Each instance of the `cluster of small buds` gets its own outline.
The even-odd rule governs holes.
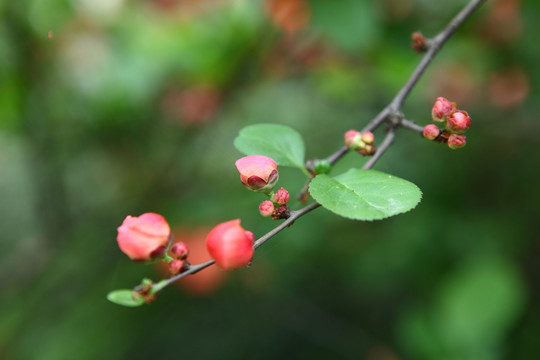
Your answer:
[[[170,251],[171,255],[175,258],[168,262],[168,268],[171,275],[175,275],[180,273],[185,270],[186,270],[189,265],[187,258],[189,254],[189,250],[187,245],[183,241],[178,241],[171,246]]]
[[[290,201],[290,196],[288,192],[285,188],[281,187],[280,189],[276,191],[272,197],[271,197],[273,201],[269,200],[264,200],[259,206],[259,211],[262,216],[267,217],[272,216],[273,219],[283,219],[285,215],[288,218],[289,210],[286,204]]]
[[[442,97],[438,97],[432,109],[432,118],[435,122],[444,123],[444,129],[440,129],[434,124],[425,125],[423,132],[423,136],[428,139],[447,143],[450,149],[456,149],[464,147],[466,144],[466,137],[462,134],[467,131],[471,124],[471,119],[466,111],[458,109],[457,104]]]
[[[273,159],[262,155],[251,155],[242,158],[236,161],[236,167],[239,172],[242,183],[249,189],[256,192],[263,192],[271,199],[262,201],[259,206],[259,211],[262,216],[267,217],[272,216],[273,219],[282,219],[288,217],[289,213],[289,208],[285,205],[290,201],[290,196],[287,190],[282,187],[274,193],[271,193],[279,177],[277,165]]]
[[[350,149],[355,150],[359,153],[366,156],[371,155],[375,153],[376,148],[374,144],[374,134],[368,131],[361,133],[355,130],[350,130],[345,133],[344,137],[344,141],[345,145]]]

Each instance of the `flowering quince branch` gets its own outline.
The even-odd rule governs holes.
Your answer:
[[[445,43],[471,14],[486,0],[472,0],[456,15],[444,29],[428,42],[427,50],[419,63],[405,84],[391,102],[372,120],[363,128],[362,132],[369,131],[373,131],[386,121],[390,123],[393,127],[402,127],[416,132],[422,134],[423,128],[409,120],[405,120],[400,110],[404,102],[427,68],[435,56]],[[334,164],[350,150],[346,147],[343,147],[327,158],[330,163]],[[379,148],[379,152],[382,152]]]
[[[388,105],[359,132],[351,129],[345,133],[345,145],[323,160],[315,159],[304,163],[293,155],[303,154],[303,144],[300,136],[290,129],[279,125],[261,125],[259,130],[249,129],[244,136],[261,136],[256,133],[262,128],[265,143],[275,143],[277,149],[287,148],[291,154],[280,153],[260,155],[250,155],[240,159],[235,163],[243,185],[250,190],[268,196],[258,207],[262,216],[271,216],[274,220],[285,219],[278,226],[256,240],[252,232],[243,229],[238,219],[218,224],[208,235],[206,241],[208,251],[212,259],[196,265],[188,264],[188,247],[182,242],[175,243],[169,226],[161,215],[149,213],[136,217],[128,216],[118,230],[118,243],[122,251],[134,261],[150,261],[160,259],[168,263],[171,276],[157,283],[145,279],[132,290],[117,290],[109,293],[108,299],[120,305],[137,306],[152,302],[161,290],[184,277],[194,274],[214,264],[225,270],[237,269],[249,265],[256,249],[304,215],[321,206],[339,215],[358,220],[369,220],[380,219],[410,210],[420,201],[421,192],[414,184],[371,169],[393,143],[398,128],[402,127],[422,135],[427,139],[448,144],[452,150],[465,146],[466,139],[463,134],[470,126],[470,118],[467,112],[459,109],[457,105],[442,97],[438,97],[432,110],[433,122],[445,124],[441,130],[434,123],[423,127],[405,118],[400,110],[406,99],[423,74],[435,55],[454,32],[485,0],[471,0],[450,22],[441,32],[431,39],[426,39],[419,33],[413,33],[413,47],[416,51],[425,53],[406,83]],[[308,191],[316,201],[298,210],[288,209],[289,193],[283,187],[273,193],[274,187],[278,180],[278,164],[286,166],[295,166],[310,177],[299,197],[308,199]],[[326,175],[334,165],[351,149],[363,155],[372,157],[359,169],[351,169],[346,173],[332,178]],[[390,207],[385,204],[357,211],[357,203],[365,201],[363,196],[382,195],[374,192],[372,184],[389,184],[390,192],[386,200],[394,206]],[[375,146],[373,131],[385,122],[387,126],[386,135],[380,145]],[[242,140],[234,145],[245,153],[254,153],[252,149]],[[350,206],[335,203],[336,198],[344,199],[344,194],[354,198]],[[291,143],[301,144],[302,151],[294,151]],[[395,199],[406,198],[401,204],[395,205]]]

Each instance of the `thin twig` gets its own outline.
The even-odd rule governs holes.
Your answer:
[[[166,280],[160,287],[160,291],[164,288],[184,277],[188,275],[194,274],[205,268],[210,266],[214,264],[215,260],[212,259],[200,264],[194,265],[190,265],[190,267],[186,270],[181,273],[174,276]]]
[[[387,120],[389,115],[391,114],[389,105],[388,107],[387,105],[378,115],[365,126],[362,130],[362,132],[369,131],[373,132],[379,126],[385,121]]]
[[[404,119],[402,119],[400,125],[402,127],[411,130],[420,134],[421,136],[423,133],[423,129],[425,128],[417,124],[412,121]]]
[[[326,158],[327,161],[332,165],[333,165],[346,154],[349,150],[349,148],[345,146],[342,147],[335,152]]]
[[[373,166],[378,160],[386,151],[389,148],[393,141],[395,137],[395,128],[391,127],[389,130],[383,141],[379,146],[372,157],[366,162],[362,168],[362,169],[366,170],[372,168]]]
[[[462,9],[450,22],[444,29],[431,40],[429,48],[415,69],[406,83],[401,89],[392,101],[388,107],[393,111],[398,111],[402,106],[404,102],[430,63],[437,52],[441,49],[444,44],[463,22],[486,0],[473,0]]]
[[[281,231],[285,228],[292,224],[295,220],[309,212],[320,206],[321,205],[317,203],[313,203],[306,206],[300,210],[292,211],[290,217],[285,220],[285,221],[269,232],[257,240],[254,244],[254,249],[256,249],[262,245],[265,242]]]

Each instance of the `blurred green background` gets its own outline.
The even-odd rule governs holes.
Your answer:
[[[388,0],[380,1],[354,0],[4,0],[0,2],[0,358],[4,359],[265,359],[288,358],[393,360],[404,359],[468,360],[538,359],[540,322],[539,128],[540,49],[538,45],[540,3],[535,0],[491,0],[475,13],[441,51],[405,104],[405,116],[421,125],[430,123],[431,106],[438,95],[458,102],[473,118],[466,149],[453,151],[402,129],[395,143],[375,168],[411,180],[423,190],[423,200],[415,210],[388,220],[355,223],[318,208],[258,250],[252,267],[228,273],[208,269],[207,276],[166,289],[153,305],[132,309],[114,305],[104,298],[110,290],[135,286],[145,275],[157,280],[162,276],[154,266],[134,264],[116,247],[116,230],[126,215],[154,211],[166,216],[179,239],[191,241],[194,256],[201,256],[205,232],[219,222],[241,217],[243,226],[260,236],[276,225],[258,214],[257,207],[262,197],[241,187],[233,161],[242,155],[231,145],[235,136],[246,125],[266,122],[290,125],[305,136],[308,157],[325,157],[341,146],[344,131],[362,128],[397,92],[421,57],[410,49],[410,33],[420,30],[428,37],[436,34],[467,1]],[[305,180],[299,171],[282,168],[279,185],[298,193]],[[349,153],[333,173],[360,166],[366,159]]]

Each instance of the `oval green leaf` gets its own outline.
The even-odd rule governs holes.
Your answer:
[[[378,220],[411,210],[420,202],[422,193],[419,188],[410,182],[391,175],[373,170],[350,169],[349,171],[333,178],[323,174],[317,176],[310,182],[310,195],[324,207],[333,212],[344,217],[359,220]]]
[[[245,127],[239,131],[239,135],[235,138],[234,143],[235,147],[241,152],[247,155],[264,155],[270,157],[279,165],[284,166],[295,167],[303,169],[304,165],[305,148],[303,140],[300,134],[295,130],[287,126],[275,124],[258,124]]]
[[[130,307],[135,307],[140,306],[144,304],[144,298],[134,299],[133,296],[132,290],[126,289],[121,289],[110,292],[107,296],[107,299],[112,302],[119,305]]]

